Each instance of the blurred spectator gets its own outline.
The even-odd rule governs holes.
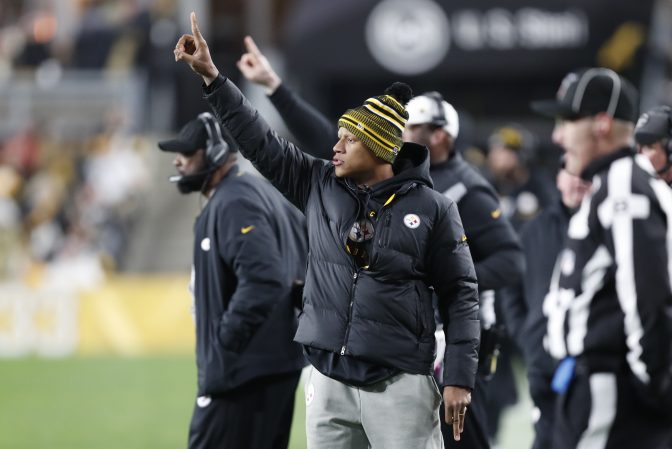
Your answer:
[[[657,175],[667,183],[672,185],[672,109],[668,106],[659,106],[648,111],[640,116],[636,126],[634,134],[638,152],[649,158]]]
[[[25,274],[27,267],[23,261],[51,265],[66,261],[81,260],[81,255],[87,255],[88,263],[113,269],[123,262],[128,236],[142,201],[148,175],[142,151],[147,143],[141,138],[127,134],[119,121],[113,121],[99,134],[92,138],[71,142],[39,135],[35,128],[22,131],[9,138],[5,146],[0,149],[0,237],[0,252],[6,262],[0,265],[0,278]]]
[[[500,200],[503,214],[507,217],[518,231],[523,223],[537,215],[552,199],[554,195],[551,179],[547,176],[537,167],[533,165],[536,140],[528,130],[517,124],[509,124],[495,130],[488,139],[487,176],[500,195]]]
[[[22,176],[30,176],[38,166],[40,161],[40,146],[39,137],[36,126],[30,125],[15,134],[6,141],[0,153],[0,163],[9,165],[17,170]]]
[[[13,168],[5,165],[0,167],[0,279],[14,275],[16,271],[16,267],[20,266],[21,246],[20,238],[21,216],[21,212],[16,199],[22,185],[22,178],[18,172]]]

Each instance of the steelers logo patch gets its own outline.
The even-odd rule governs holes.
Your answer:
[[[411,229],[415,229],[420,225],[421,221],[419,217],[415,214],[407,214],[406,216],[405,214],[403,221],[405,226]]]

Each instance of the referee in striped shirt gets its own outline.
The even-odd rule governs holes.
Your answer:
[[[667,247],[672,244],[672,191],[656,174],[648,159],[634,154],[633,131],[637,116],[637,93],[633,86],[613,71],[602,68],[590,68],[566,75],[555,100],[535,102],[532,108],[557,120],[552,139],[566,152],[566,170],[592,182],[592,188],[570,221],[566,246],[559,256],[543,310],[548,316],[548,330],[544,346],[560,362],[551,385],[559,395],[554,430],[553,449],[666,448],[672,434],[672,385],[671,378],[672,316],[671,263]]]

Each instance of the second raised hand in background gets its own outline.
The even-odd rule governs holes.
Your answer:
[[[244,41],[246,51],[237,62],[237,66],[243,75],[247,80],[266,88],[266,95],[272,95],[282,82],[281,78],[277,74],[273,69],[270,63],[264,54],[259,49],[251,36],[245,36]]]

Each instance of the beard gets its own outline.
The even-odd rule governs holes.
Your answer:
[[[183,175],[176,183],[178,190],[181,194],[187,194],[195,192],[202,192],[207,182],[212,170],[207,170],[195,174],[189,175]]]
[[[204,161],[199,169],[196,173],[185,175],[181,175],[171,178],[171,181],[176,183],[178,190],[181,194],[187,194],[195,192],[203,192],[209,180],[210,176],[217,167],[209,167],[208,168]]]

